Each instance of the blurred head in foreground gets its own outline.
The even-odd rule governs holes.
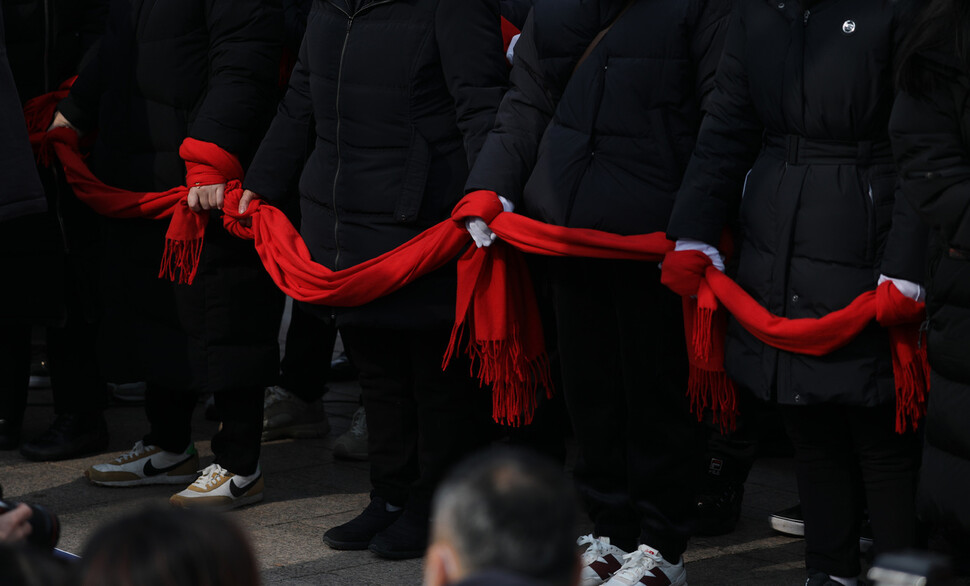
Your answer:
[[[213,512],[172,508],[151,508],[122,518],[100,528],[89,541],[82,556],[80,586],[259,586],[260,576],[254,554],[245,534],[228,518]]]
[[[426,556],[425,586],[489,584],[571,586],[578,583],[578,559],[575,541],[578,502],[572,486],[560,468],[532,453],[501,449],[488,451],[475,456],[456,467],[437,492],[433,504],[432,541]]]

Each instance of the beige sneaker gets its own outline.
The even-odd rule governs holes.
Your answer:
[[[160,484],[183,484],[191,481],[197,476],[199,467],[199,457],[193,443],[182,453],[167,452],[156,446],[146,445],[139,440],[130,451],[119,456],[108,463],[95,465],[85,471],[85,475],[94,485],[118,487]]]
[[[280,386],[273,386],[266,389],[264,399],[264,412],[262,441],[268,441],[288,437],[300,439],[308,438],[325,437],[330,433],[330,424],[321,399],[310,403],[305,401]]]
[[[170,498],[170,502],[174,505],[186,508],[193,507],[203,507],[215,510],[227,510],[262,501],[264,485],[262,475],[258,466],[254,473],[248,476],[242,476],[234,474],[214,463],[204,469],[195,481],[187,488]]]

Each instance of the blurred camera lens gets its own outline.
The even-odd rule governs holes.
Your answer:
[[[54,549],[59,539],[60,530],[58,517],[40,505],[26,505],[32,510],[32,515],[29,521],[31,532],[26,538],[27,542],[41,548],[48,549]],[[17,507],[20,503],[9,501],[0,501],[0,514],[5,514]]]

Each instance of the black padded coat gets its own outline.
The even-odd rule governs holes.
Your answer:
[[[730,0],[664,0],[634,2],[573,74],[574,67],[595,36],[617,18],[625,3],[620,0],[537,0],[516,47],[510,87],[491,133],[466,185],[468,190],[489,189],[515,202],[518,211],[554,225],[597,229],[620,234],[638,234],[664,230],[698,130],[707,96],[711,93],[730,8]]]
[[[104,183],[131,190],[160,191],[185,183],[185,166],[177,150],[186,137],[214,143],[248,163],[271,117],[276,100],[283,29],[281,3],[264,0],[112,0],[106,32],[96,58],[81,73],[69,97],[59,107],[69,121],[82,128],[99,130],[90,161],[93,170]],[[272,384],[278,373],[277,333],[282,296],[262,269],[251,243],[229,236],[216,217],[209,223],[196,282],[191,286],[176,286],[157,278],[167,223],[147,220],[107,220],[103,288],[106,316],[103,334],[106,373],[114,380],[141,379],[170,389],[219,391]]]
[[[888,140],[888,119],[893,100],[892,63],[903,30],[895,3],[882,0],[823,0],[810,4],[802,0],[738,0],[717,78],[717,85],[668,228],[668,237],[696,239],[718,246],[724,226],[740,222],[735,280],[773,314],[790,318],[817,317],[842,308],[860,294],[875,288],[879,274],[921,282],[924,237],[911,209],[898,210],[904,217],[895,223],[896,175]],[[848,345],[822,358],[782,352],[761,343],[731,320],[726,349],[726,368],[733,379],[761,398],[799,406],[824,402],[871,406],[891,401],[895,395],[887,334],[873,323]]]
[[[938,83],[920,97],[904,92],[896,100],[890,124],[894,153],[898,162],[902,180],[902,191],[932,230],[933,238],[927,282],[928,354],[933,373],[929,396],[918,508],[922,517],[936,526],[970,535],[970,511],[966,504],[965,488],[970,484],[970,428],[967,424],[967,415],[970,411],[970,227],[970,112],[966,109],[970,96],[970,67],[947,54],[931,52],[924,55],[919,65],[935,74]]]
[[[332,269],[346,269],[394,248],[447,217],[462,196],[466,175],[492,125],[508,76],[502,47],[498,0],[314,0],[298,62],[290,81],[290,87],[246,177],[245,187],[278,204],[288,196],[288,186],[300,175],[301,233],[314,260]],[[313,312],[344,325],[396,328],[439,327],[454,320],[455,276],[453,266],[435,272],[390,295],[361,307],[336,309],[307,305]],[[305,146],[310,132],[316,139],[307,161]]]

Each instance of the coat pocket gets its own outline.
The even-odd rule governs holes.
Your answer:
[[[430,164],[430,147],[428,143],[418,130],[412,126],[408,157],[405,165],[400,194],[395,207],[394,216],[396,222],[403,223],[410,223],[417,219],[421,206],[426,186]]]

